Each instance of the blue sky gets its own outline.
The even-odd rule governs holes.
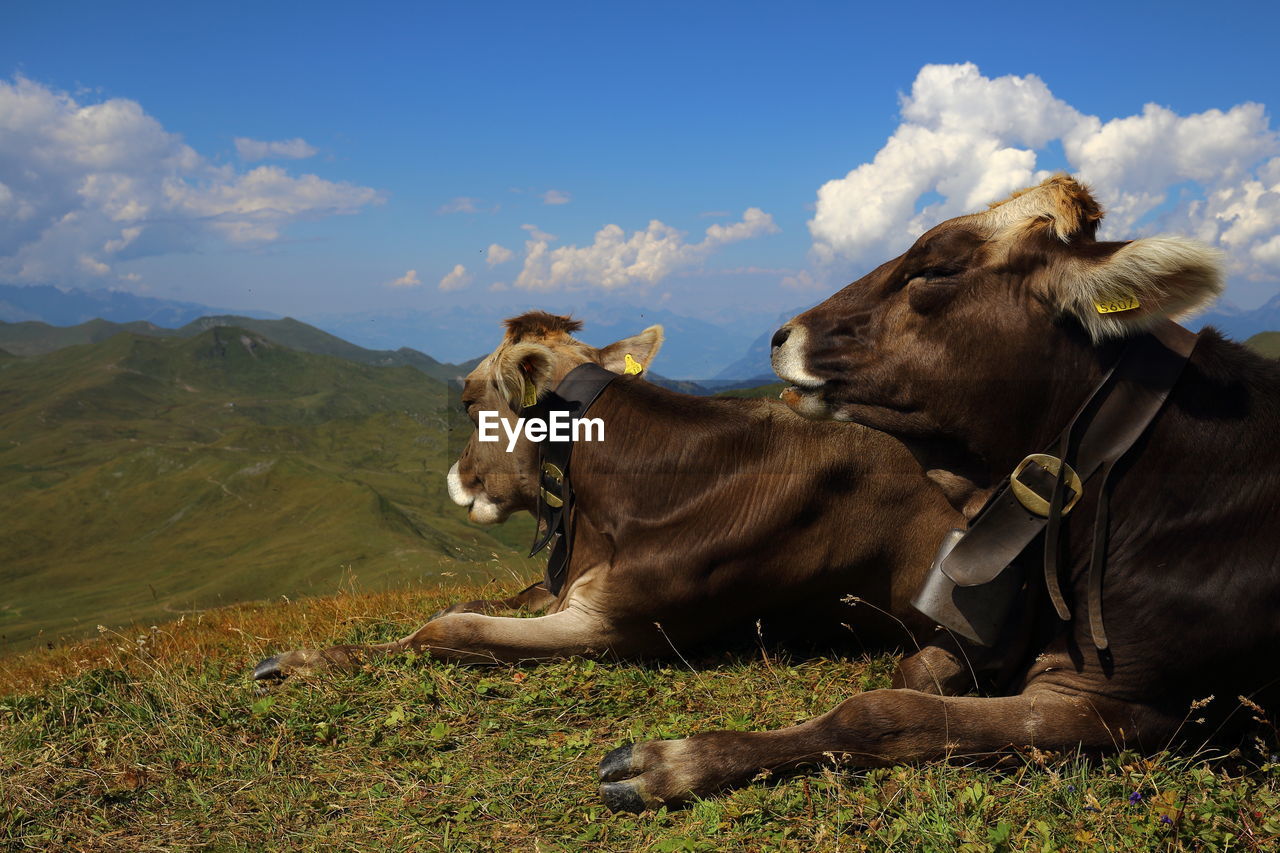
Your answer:
[[[128,290],[228,307],[300,315],[430,309],[479,303],[564,308],[595,300],[662,306],[694,317],[766,314],[814,302],[909,243],[913,228],[1006,193],[1010,183],[1064,166],[1082,170],[1115,213],[1116,237],[1155,229],[1198,233],[1234,253],[1231,298],[1251,306],[1274,294],[1280,267],[1280,159],[1270,116],[1280,98],[1274,43],[1280,17],[1269,4],[917,4],[869,9],[846,3],[307,4],[37,3],[7,3],[0,43],[0,76],[18,95],[0,103],[0,202],[0,280]],[[113,103],[86,131],[78,110]],[[129,151],[102,156],[103,136]],[[494,243],[512,258],[491,266]],[[886,209],[869,219],[870,198]],[[87,175],[97,195],[84,202]]]

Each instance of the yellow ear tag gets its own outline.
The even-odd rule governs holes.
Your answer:
[[[1095,302],[1095,308],[1099,314],[1119,313],[1136,309],[1140,307],[1139,300],[1134,296],[1130,296],[1118,299],[1110,300],[1103,302]]]
[[[536,387],[532,381],[526,375],[524,382],[522,404],[523,407],[529,407],[537,404],[538,396]]]
[[[639,374],[644,370],[644,366],[633,358],[628,352],[625,356],[625,364],[623,372],[624,375],[635,375]]]

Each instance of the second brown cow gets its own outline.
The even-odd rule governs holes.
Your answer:
[[[570,475],[576,496],[573,547],[563,587],[555,597],[536,586],[504,602],[471,602],[453,607],[403,639],[384,645],[289,651],[261,663],[255,677],[276,678],[356,663],[372,656],[414,650],[440,659],[469,662],[516,661],[580,655],[662,656],[703,641],[732,625],[786,615],[811,627],[851,623],[858,640],[876,647],[907,644],[933,627],[908,605],[940,537],[960,519],[901,444],[887,436],[855,425],[820,424],[803,419],[776,400],[701,398],[670,392],[632,374],[612,381],[588,412],[605,423],[605,439],[576,445]],[[521,412],[526,378],[544,395],[576,367],[589,361],[622,373],[627,360],[648,364],[662,342],[658,326],[599,350],[573,338],[581,323],[541,311],[508,320],[504,342],[467,377],[461,400],[473,420],[486,410],[511,423]],[[483,444],[474,433],[449,475],[450,493],[478,522],[497,523],[519,510],[534,511],[539,489],[537,444],[522,437],[508,452],[506,440]],[[928,666],[917,663],[900,678],[923,689],[938,690]],[[534,618],[496,614],[508,607],[547,611]],[[852,613],[841,601],[849,595],[867,602]],[[939,678],[956,676],[939,666]]]

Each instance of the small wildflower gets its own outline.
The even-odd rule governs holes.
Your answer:
[[[1129,802],[1136,805],[1142,801],[1142,794],[1138,791],[1134,791],[1128,798]]]
[[[1162,815],[1159,822],[1166,825],[1172,825],[1173,823],[1172,819],[1167,815]]]

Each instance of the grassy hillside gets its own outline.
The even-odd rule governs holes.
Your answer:
[[[372,588],[416,582],[438,582],[442,572],[477,578],[492,575],[495,556],[509,557],[532,536],[528,521],[487,531],[474,527],[447,497],[443,475],[451,461],[448,428],[457,416],[447,411],[444,386],[407,367],[378,368],[286,349],[246,330],[219,327],[188,338],[163,339],[127,334],[34,358],[0,360],[0,553],[0,652],[137,619],[155,620],[221,603],[333,591],[352,574]]]
[[[443,363],[421,352],[408,348],[393,350],[371,350],[355,345],[315,327],[290,318],[278,319],[263,319],[234,315],[212,315],[197,319],[178,329],[163,328],[146,321],[119,323],[96,319],[75,326],[61,327],[39,322],[0,323],[0,346],[18,355],[44,355],[72,345],[102,342],[122,332],[153,337],[192,337],[214,328],[227,327],[246,329],[285,347],[312,354],[333,356],[364,364],[379,366],[411,366],[438,380],[446,381],[467,373],[479,359],[460,365]]]
[[[58,649],[0,659],[0,848],[52,850],[222,850],[817,851],[1275,850],[1280,842],[1280,767],[1273,762],[1239,773],[1232,763],[1127,753],[1097,761],[1030,750],[1010,755],[1001,767],[940,763],[868,771],[839,769],[775,779],[679,810],[636,815],[610,815],[597,800],[595,766],[604,752],[628,740],[679,736],[713,728],[752,729],[783,726],[811,717],[857,691],[887,686],[893,659],[794,658],[772,646],[683,651],[685,659],[662,665],[575,660],[532,667],[461,667],[424,660],[387,660],[360,673],[289,682],[266,696],[244,679],[250,665],[279,647],[399,637],[448,601],[493,595],[493,587],[341,596],[220,609],[152,628],[141,627]]]
[[[1280,332],[1263,332],[1253,336],[1246,341],[1246,345],[1271,358],[1280,358]]]
[[[286,347],[308,353],[333,356],[365,364],[388,367],[409,366],[444,382],[466,373],[471,368],[443,363],[419,351],[405,347],[395,350],[371,350],[356,345],[313,326],[291,318],[275,320],[233,316],[211,316],[201,318],[176,331],[179,335],[188,336],[220,326],[231,326],[248,329]]]
[[[78,325],[62,327],[36,321],[10,322],[0,322],[0,346],[13,354],[25,356],[41,355],[70,346],[101,342],[123,332],[160,337],[174,336],[176,332],[145,321],[118,323],[100,319],[95,319]]]

